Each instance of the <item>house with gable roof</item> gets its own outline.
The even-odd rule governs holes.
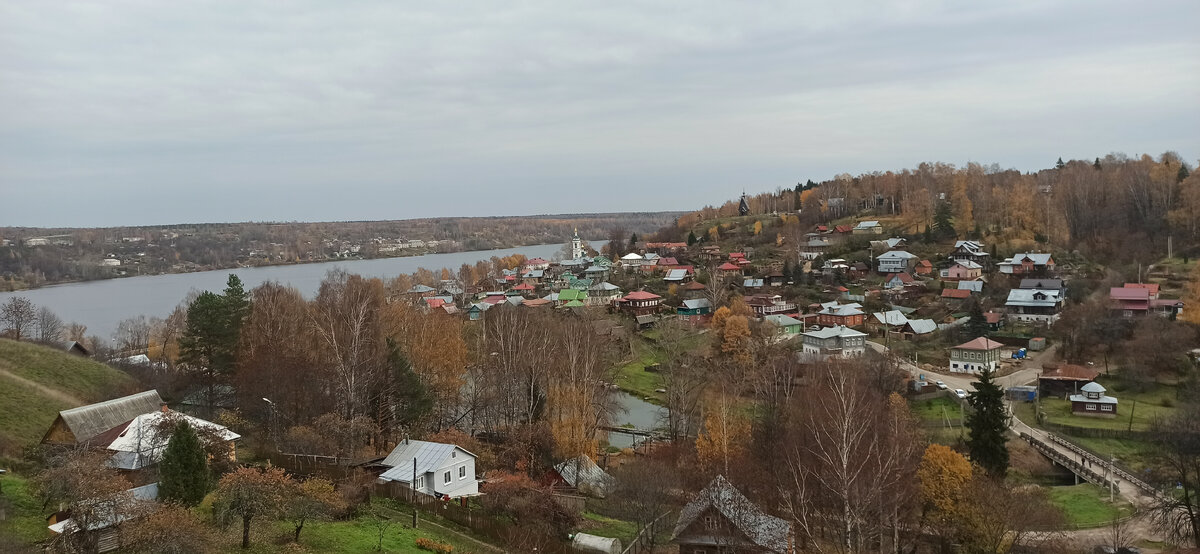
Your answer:
[[[1114,397],[1106,395],[1106,388],[1092,380],[1080,388],[1080,394],[1074,394],[1069,397],[1072,407],[1072,414],[1082,416],[1109,418],[1117,417],[1118,400]]]
[[[986,268],[990,260],[990,255],[986,250],[984,244],[980,242],[972,240],[961,240],[956,242],[954,248],[949,255],[949,258],[959,263],[968,262],[972,262]]]
[[[767,515],[740,492],[723,475],[719,475],[681,510],[671,540],[678,545],[680,554],[722,554],[731,552],[751,554],[789,554],[796,549],[790,523],[785,520]]]
[[[986,369],[994,372],[999,368],[1001,343],[992,340],[985,337],[980,337],[967,342],[950,348],[950,371],[956,373],[979,373]]]
[[[861,221],[852,229],[851,233],[855,235],[876,234],[883,234],[883,228],[879,221],[873,220]]]
[[[865,345],[867,334],[841,325],[826,327],[812,331],[808,331],[801,334],[803,345],[803,352],[808,355],[816,357],[836,357],[849,358],[862,356],[865,351]]]
[[[1005,305],[1008,310],[1008,318],[1019,321],[1052,324],[1058,319],[1064,300],[1062,290],[1040,289],[1011,289]]]
[[[918,257],[912,253],[902,250],[893,250],[880,255],[876,259],[876,263],[877,271],[882,274],[901,273],[906,273],[911,271],[915,267]]]
[[[820,304],[822,309],[818,312],[817,324],[824,326],[837,326],[852,327],[862,325],[864,321],[865,313],[861,310],[862,306],[858,303],[840,304],[836,301],[832,301]]]
[[[478,483],[475,472],[476,455],[456,445],[424,441],[405,439],[377,464],[387,469],[377,478],[378,483],[398,483],[405,488],[411,488],[421,493],[441,498],[457,498],[478,495]],[[413,483],[414,473],[417,479]]]
[[[1041,273],[1052,273],[1055,268],[1055,263],[1050,253],[1018,253],[998,264],[998,268],[1001,273],[1016,275],[1031,275]]]

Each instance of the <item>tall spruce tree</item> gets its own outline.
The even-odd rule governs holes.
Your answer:
[[[1061,157],[1059,157],[1055,165],[1056,169],[1062,169],[1066,165]]]
[[[990,330],[983,312],[981,304],[976,297],[971,303],[969,310],[969,318],[966,324],[966,330],[970,338],[986,337]]]
[[[221,296],[205,290],[188,306],[185,330],[180,339],[180,357],[192,370],[200,373],[205,387],[205,405],[208,417],[214,416],[218,394],[216,389],[226,376],[233,373],[236,360],[236,353],[242,324],[250,308],[249,294],[245,290],[241,281],[235,274],[229,274],[225,290]]]
[[[1185,164],[1181,164],[1179,169],[1177,173],[1177,183],[1182,182],[1190,176],[1190,172]]]
[[[975,391],[969,395],[968,401],[973,410],[966,418],[966,425],[968,432],[967,446],[972,461],[977,464],[993,477],[1004,477],[1009,465],[1009,454],[1006,447],[1009,418],[1003,403],[1003,391],[994,381],[994,371],[986,370],[981,373],[977,382],[973,383]]]
[[[695,235],[694,231],[689,231],[687,239],[687,245],[690,246],[695,244],[698,240],[697,236]]]
[[[933,227],[936,234],[940,239],[951,238],[957,235],[953,222],[953,214],[952,207],[949,202],[943,201],[937,205],[934,215]]]
[[[392,382],[391,391],[395,417],[399,425],[408,430],[418,425],[433,409],[434,399],[427,386],[412,366],[393,339],[387,338],[388,355],[387,362],[391,372]]]
[[[159,466],[160,478],[159,491],[162,498],[179,502],[189,506],[197,505],[206,495],[210,483],[206,453],[197,434],[186,421],[181,421],[176,427],[168,443]]]
[[[1094,162],[1094,169],[1099,170],[1103,169],[1099,158],[1097,157]]]

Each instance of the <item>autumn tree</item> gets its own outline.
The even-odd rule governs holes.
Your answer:
[[[646,541],[642,543],[649,551],[653,551],[659,538],[652,526],[664,514],[673,508],[672,493],[679,485],[677,469],[668,462],[657,458],[649,457],[619,466],[613,473],[616,484],[610,492],[609,497],[622,517],[635,523],[635,532],[624,540],[629,541],[639,534],[645,533]]]
[[[167,500],[176,501],[187,506],[193,506],[199,503],[208,491],[209,481],[209,470],[207,462],[207,455],[199,438],[188,422],[184,421],[174,428],[159,464],[160,480],[159,488],[161,497]]]
[[[736,399],[727,394],[719,393],[710,398],[705,406],[704,426],[696,440],[696,451],[699,464],[707,474],[729,473],[731,462],[735,463],[743,457],[749,444],[751,427],[749,419],[735,403]]]
[[[145,512],[146,506],[129,492],[131,485],[117,470],[108,464],[109,453],[102,451],[78,449],[65,451],[51,458],[47,467],[33,478],[33,487],[43,502],[43,508],[58,503],[70,512],[70,522],[53,541],[60,550],[75,552],[98,552],[101,533],[114,518],[131,519]]]
[[[369,412],[370,400],[381,377],[385,353],[385,337],[380,315],[386,304],[382,282],[377,279],[367,279],[338,270],[333,270],[324,278],[308,313],[310,326],[313,332],[316,358],[327,372],[324,377],[336,393],[332,395],[342,416],[351,419]]]
[[[252,522],[256,519],[273,518],[283,513],[287,506],[288,492],[293,488],[293,482],[280,468],[268,466],[264,468],[242,467],[220,478],[215,494],[213,509],[217,520],[223,525],[227,526],[239,520],[242,526],[242,536],[241,547],[245,549],[250,547],[250,532]]]
[[[286,518],[294,527],[293,541],[298,543],[303,526],[309,521],[329,517],[338,511],[345,508],[345,503],[342,497],[335,489],[333,483],[323,478],[314,477],[300,482],[293,482],[286,501],[287,505],[285,512]]]
[[[37,321],[37,312],[35,306],[27,297],[13,297],[0,306],[0,323],[4,326],[3,330],[8,332],[13,340],[21,340],[32,335]]]
[[[276,426],[288,423],[295,425],[308,423],[314,418],[333,409],[335,400],[326,393],[327,387],[312,385],[330,383],[330,377],[318,364],[317,340],[311,322],[310,306],[297,289],[268,281],[253,290],[250,310],[243,324],[239,345],[237,369],[235,375],[236,389],[242,409],[265,419],[271,418]]]
[[[965,425],[968,430],[967,446],[973,462],[979,465],[991,476],[1002,477],[1006,474],[1009,463],[1009,453],[1006,445],[1009,417],[1004,402],[1004,392],[994,380],[994,371],[986,369],[979,376],[979,381],[972,383],[975,390],[967,397],[972,410],[966,417]]]
[[[214,532],[196,513],[185,506],[170,502],[162,502],[146,515],[122,525],[122,547],[129,552],[152,554],[201,554],[214,551],[216,539]]]
[[[917,477],[920,483],[921,519],[926,529],[931,532],[945,537],[950,533],[955,521],[960,518],[963,504],[973,501],[967,494],[972,477],[972,467],[965,457],[946,446],[932,443],[925,451],[917,471]]]
[[[1200,547],[1200,472],[1195,471],[1200,465],[1200,403],[1189,401],[1180,406],[1172,416],[1156,421],[1151,430],[1156,453],[1150,475],[1152,481],[1163,489],[1174,490],[1176,494],[1162,494],[1157,496],[1151,512],[1151,519],[1173,543]]]

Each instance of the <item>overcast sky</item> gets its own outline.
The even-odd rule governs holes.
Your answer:
[[[627,2],[165,1],[93,2],[0,0],[0,225],[84,226],[261,220],[310,221],[581,212],[692,209],[736,195],[849,173],[912,167],[923,161],[980,162],[1031,171],[1048,166],[1056,159],[1177,151],[1194,164],[1200,151],[1200,2],[1019,1],[789,2]]]

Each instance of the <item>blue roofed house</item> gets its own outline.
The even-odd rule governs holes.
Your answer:
[[[387,468],[377,479],[382,483],[399,483],[406,488],[411,487],[419,492],[436,497],[455,498],[478,495],[478,483],[475,472],[476,456],[457,445],[406,439],[379,463]],[[417,478],[413,484],[414,469]]]

